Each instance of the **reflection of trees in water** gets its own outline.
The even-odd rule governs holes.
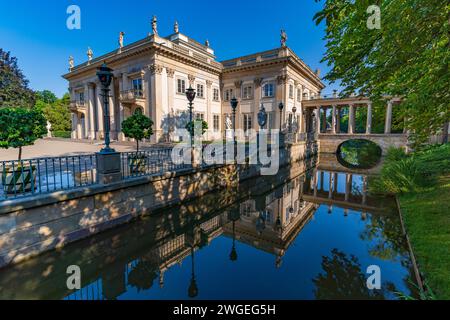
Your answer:
[[[155,279],[158,277],[158,264],[152,261],[140,260],[133,269],[129,272],[128,277],[128,284],[132,286],[137,288],[138,292],[142,290],[147,290],[151,288]]]
[[[312,280],[315,285],[315,297],[318,299],[386,299],[385,294],[395,291],[395,287],[392,283],[388,283],[379,290],[368,290],[366,284],[367,275],[362,271],[361,266],[356,257],[352,255],[348,256],[337,249],[333,249],[330,256],[322,256],[322,265],[323,273],[320,273]]]
[[[380,147],[372,141],[361,139],[347,140],[338,147],[337,158],[340,163],[345,166],[351,168],[360,168],[365,169],[374,167],[379,161],[381,157],[382,151]]]
[[[372,215],[369,221],[365,225],[365,230],[359,235],[362,240],[370,242],[369,247],[369,253],[373,256],[385,260],[395,260],[398,256],[402,257],[402,265],[404,260],[407,260],[408,253],[401,227],[401,225],[397,216],[393,214],[384,214],[382,215]]]

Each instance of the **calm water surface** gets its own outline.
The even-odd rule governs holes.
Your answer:
[[[51,252],[13,267],[0,270],[0,299],[6,299],[288,299],[397,299],[397,292],[413,294],[411,263],[393,200],[389,198],[377,198],[367,194],[368,180],[365,172],[349,171],[333,160],[322,160],[318,165],[312,160],[283,170],[275,177],[263,177],[246,181],[235,190],[224,190],[174,208],[164,210],[130,224],[68,246],[62,250]],[[66,286],[66,268],[70,265],[79,265],[82,273],[82,290],[68,290]],[[370,264],[381,267],[382,290],[370,290],[366,288],[367,268]]]

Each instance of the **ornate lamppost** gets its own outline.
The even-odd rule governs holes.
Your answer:
[[[193,141],[194,129],[192,121],[193,121],[193,102],[196,96],[196,93],[194,89],[190,86],[186,91],[186,96],[189,102],[188,106],[189,112],[189,122],[192,126],[192,131],[190,131],[191,139],[191,146],[193,146]]]
[[[267,122],[267,114],[266,112],[263,104],[261,104],[261,108],[259,112],[258,113],[258,123],[260,127],[260,129],[263,129],[263,126],[264,128]]]
[[[102,86],[103,99],[104,109],[104,120],[105,142],[105,147],[99,152],[102,154],[110,153],[114,153],[116,151],[110,147],[110,126],[109,103],[109,91],[110,91],[109,87],[111,83],[113,76],[112,69],[108,67],[105,62],[100,66],[102,67],[97,68],[97,75]]]
[[[282,125],[282,113],[284,106],[282,102],[280,102],[278,106],[280,113],[280,120],[279,125],[280,131],[281,133]]]
[[[234,97],[233,97],[230,102],[232,110],[233,118],[233,130],[234,148],[234,157],[236,160],[237,152],[237,148],[236,129],[236,111],[238,104],[238,100]]]

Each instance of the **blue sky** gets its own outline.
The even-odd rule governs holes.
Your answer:
[[[173,21],[178,20],[181,32],[203,43],[207,38],[219,61],[274,48],[279,46],[280,29],[284,28],[288,35],[288,45],[313,69],[320,68],[323,76],[329,68],[320,62],[325,51],[324,26],[316,26],[312,19],[315,13],[320,10],[323,2],[317,3],[313,0],[288,0],[284,1],[248,0],[209,1],[147,0],[122,1],[118,0],[102,1],[82,0],[10,1],[2,0],[0,15],[0,46],[19,59],[19,65],[29,80],[31,88],[35,90],[49,89],[61,97],[67,90],[67,82],[60,76],[67,71],[69,55],[73,55],[76,64],[86,61],[87,46],[92,48],[95,57],[117,48],[117,38],[120,31],[125,31],[125,45],[145,37],[151,30],[150,21],[153,14],[158,15],[158,33],[163,36],[170,34],[173,30]],[[74,4],[81,8],[81,30],[70,30],[66,28],[67,7]],[[335,86],[325,88],[324,93],[330,93]]]

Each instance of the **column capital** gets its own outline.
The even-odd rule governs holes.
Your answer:
[[[213,82],[214,81],[208,80],[206,80],[206,84],[208,88],[212,86]]]
[[[190,74],[188,74],[188,80],[190,85],[192,86],[194,83],[195,79],[196,79],[194,75]]]
[[[167,76],[170,78],[173,78],[174,76],[175,70],[171,68],[166,67]]]
[[[163,70],[163,67],[161,65],[153,64],[149,66],[149,69],[152,75],[159,74],[161,74]]]
[[[255,78],[254,81],[255,86],[257,87],[261,86],[263,79],[264,78]]]
[[[285,84],[287,83],[289,79],[287,75],[281,75],[277,77],[277,81],[279,85]]]
[[[243,81],[241,80],[236,81],[234,82],[235,88],[239,89],[240,88],[242,87]]]

